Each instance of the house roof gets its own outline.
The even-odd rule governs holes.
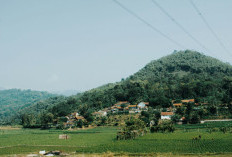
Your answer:
[[[170,116],[175,114],[172,112],[161,112],[161,116]]]
[[[129,105],[128,107],[130,108],[131,107],[137,107],[137,105]]]
[[[140,102],[146,105],[149,105],[149,102]]]
[[[115,105],[119,105],[129,103],[128,101],[120,101],[115,104]]]
[[[172,105],[177,106],[182,106],[182,103],[175,103]]]
[[[76,116],[77,121],[78,120],[83,119],[85,118],[82,116]]]
[[[185,117],[183,117],[179,120],[185,120]]]
[[[187,99],[183,100],[180,100],[185,103],[191,102],[195,102],[195,100],[193,99]]]
[[[128,103],[128,101],[119,101],[119,103]]]
[[[130,103],[127,101],[120,101],[115,104],[114,105],[114,106],[119,107],[121,107],[122,103],[123,104],[129,105]]]
[[[94,112],[93,115],[98,115],[103,113],[98,112]]]

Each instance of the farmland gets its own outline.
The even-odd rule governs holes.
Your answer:
[[[139,137],[134,140],[126,140],[118,141],[115,139],[118,128],[112,127],[101,127],[85,130],[68,131],[56,130],[23,129],[0,129],[0,155],[38,153],[39,150],[60,150],[68,153],[72,153],[76,152],[77,154],[102,153],[108,152],[119,153],[139,154],[148,153],[171,153],[175,155],[186,154],[205,154],[209,153],[216,154],[232,154],[232,136],[231,132],[223,133],[219,131],[212,132],[208,132],[209,127],[231,125],[231,122],[222,122],[224,123],[215,122],[207,125],[205,124],[201,124],[193,126],[189,125],[180,125],[174,133],[158,133],[148,134],[142,137]],[[63,140],[58,140],[58,135],[65,133],[69,135],[71,139]],[[197,140],[192,139],[197,136],[201,135],[201,139]]]

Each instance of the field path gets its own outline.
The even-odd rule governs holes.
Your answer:
[[[39,147],[68,147],[73,148],[77,147],[81,148],[79,147],[83,148],[86,146],[74,146],[60,145],[14,145],[12,146],[8,146],[0,147],[0,149],[9,148],[23,146]]]

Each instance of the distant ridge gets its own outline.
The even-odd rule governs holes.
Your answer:
[[[51,91],[51,93],[65,96],[70,96],[75,95],[82,92],[78,91],[79,90],[64,90],[62,91]]]
[[[13,89],[9,89],[7,90],[0,90],[0,125],[2,120],[7,121],[9,117],[16,114],[18,111],[31,105],[39,101],[44,100],[57,95],[55,95],[47,92],[35,91],[29,90]]]

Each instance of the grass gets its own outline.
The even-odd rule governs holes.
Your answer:
[[[94,146],[100,144],[98,143],[105,144],[110,142],[114,139],[116,132],[116,128],[97,128],[89,130],[71,131],[48,130],[31,129],[11,130],[0,131],[0,155],[7,154],[19,154],[29,152],[37,152],[44,149],[47,150],[61,150],[67,152],[75,152],[79,147]],[[71,139],[66,140],[62,140],[58,139],[59,134],[63,134],[64,133],[68,133]]]
[[[215,153],[219,153],[232,152],[232,137],[230,133],[224,134],[220,132],[217,132],[210,134],[206,132],[184,132],[178,131],[174,133],[159,133],[149,134],[138,138],[134,140],[122,141],[115,141],[109,144],[103,144],[95,146],[79,148],[78,147],[77,152],[94,153],[101,153],[109,151],[112,152],[118,152],[139,153],[153,153],[151,152],[159,153],[163,153],[186,154],[190,154]],[[193,137],[199,136],[199,133],[203,138],[200,140],[192,140]]]
[[[177,130],[173,133],[160,133],[148,134],[135,140],[119,141],[115,140],[117,128],[113,127],[101,127],[85,130],[70,131],[52,130],[26,129],[0,129],[0,155],[19,154],[37,153],[41,150],[59,150],[70,153],[73,152],[80,154],[84,153],[91,156],[91,154],[103,154],[108,152],[112,152],[115,155],[119,154],[127,156],[132,154],[136,155],[151,154],[167,154],[171,153],[172,155],[201,154],[221,154],[219,155],[225,154],[228,156],[232,154],[232,134],[219,132],[208,133],[206,128],[212,127],[230,125],[230,123],[220,123],[216,122],[209,125],[202,124],[196,125],[186,125],[178,126]],[[59,134],[69,134],[70,139],[66,140],[62,140],[58,139]],[[192,140],[193,137],[199,136],[201,135],[201,140]],[[182,129],[187,128],[189,129]]]
[[[193,124],[177,125],[175,126],[176,128],[181,130],[184,129],[199,129],[197,128],[201,129],[216,128],[223,127],[227,126],[225,127],[232,127],[232,121],[219,121],[215,122],[208,122],[201,124]]]

